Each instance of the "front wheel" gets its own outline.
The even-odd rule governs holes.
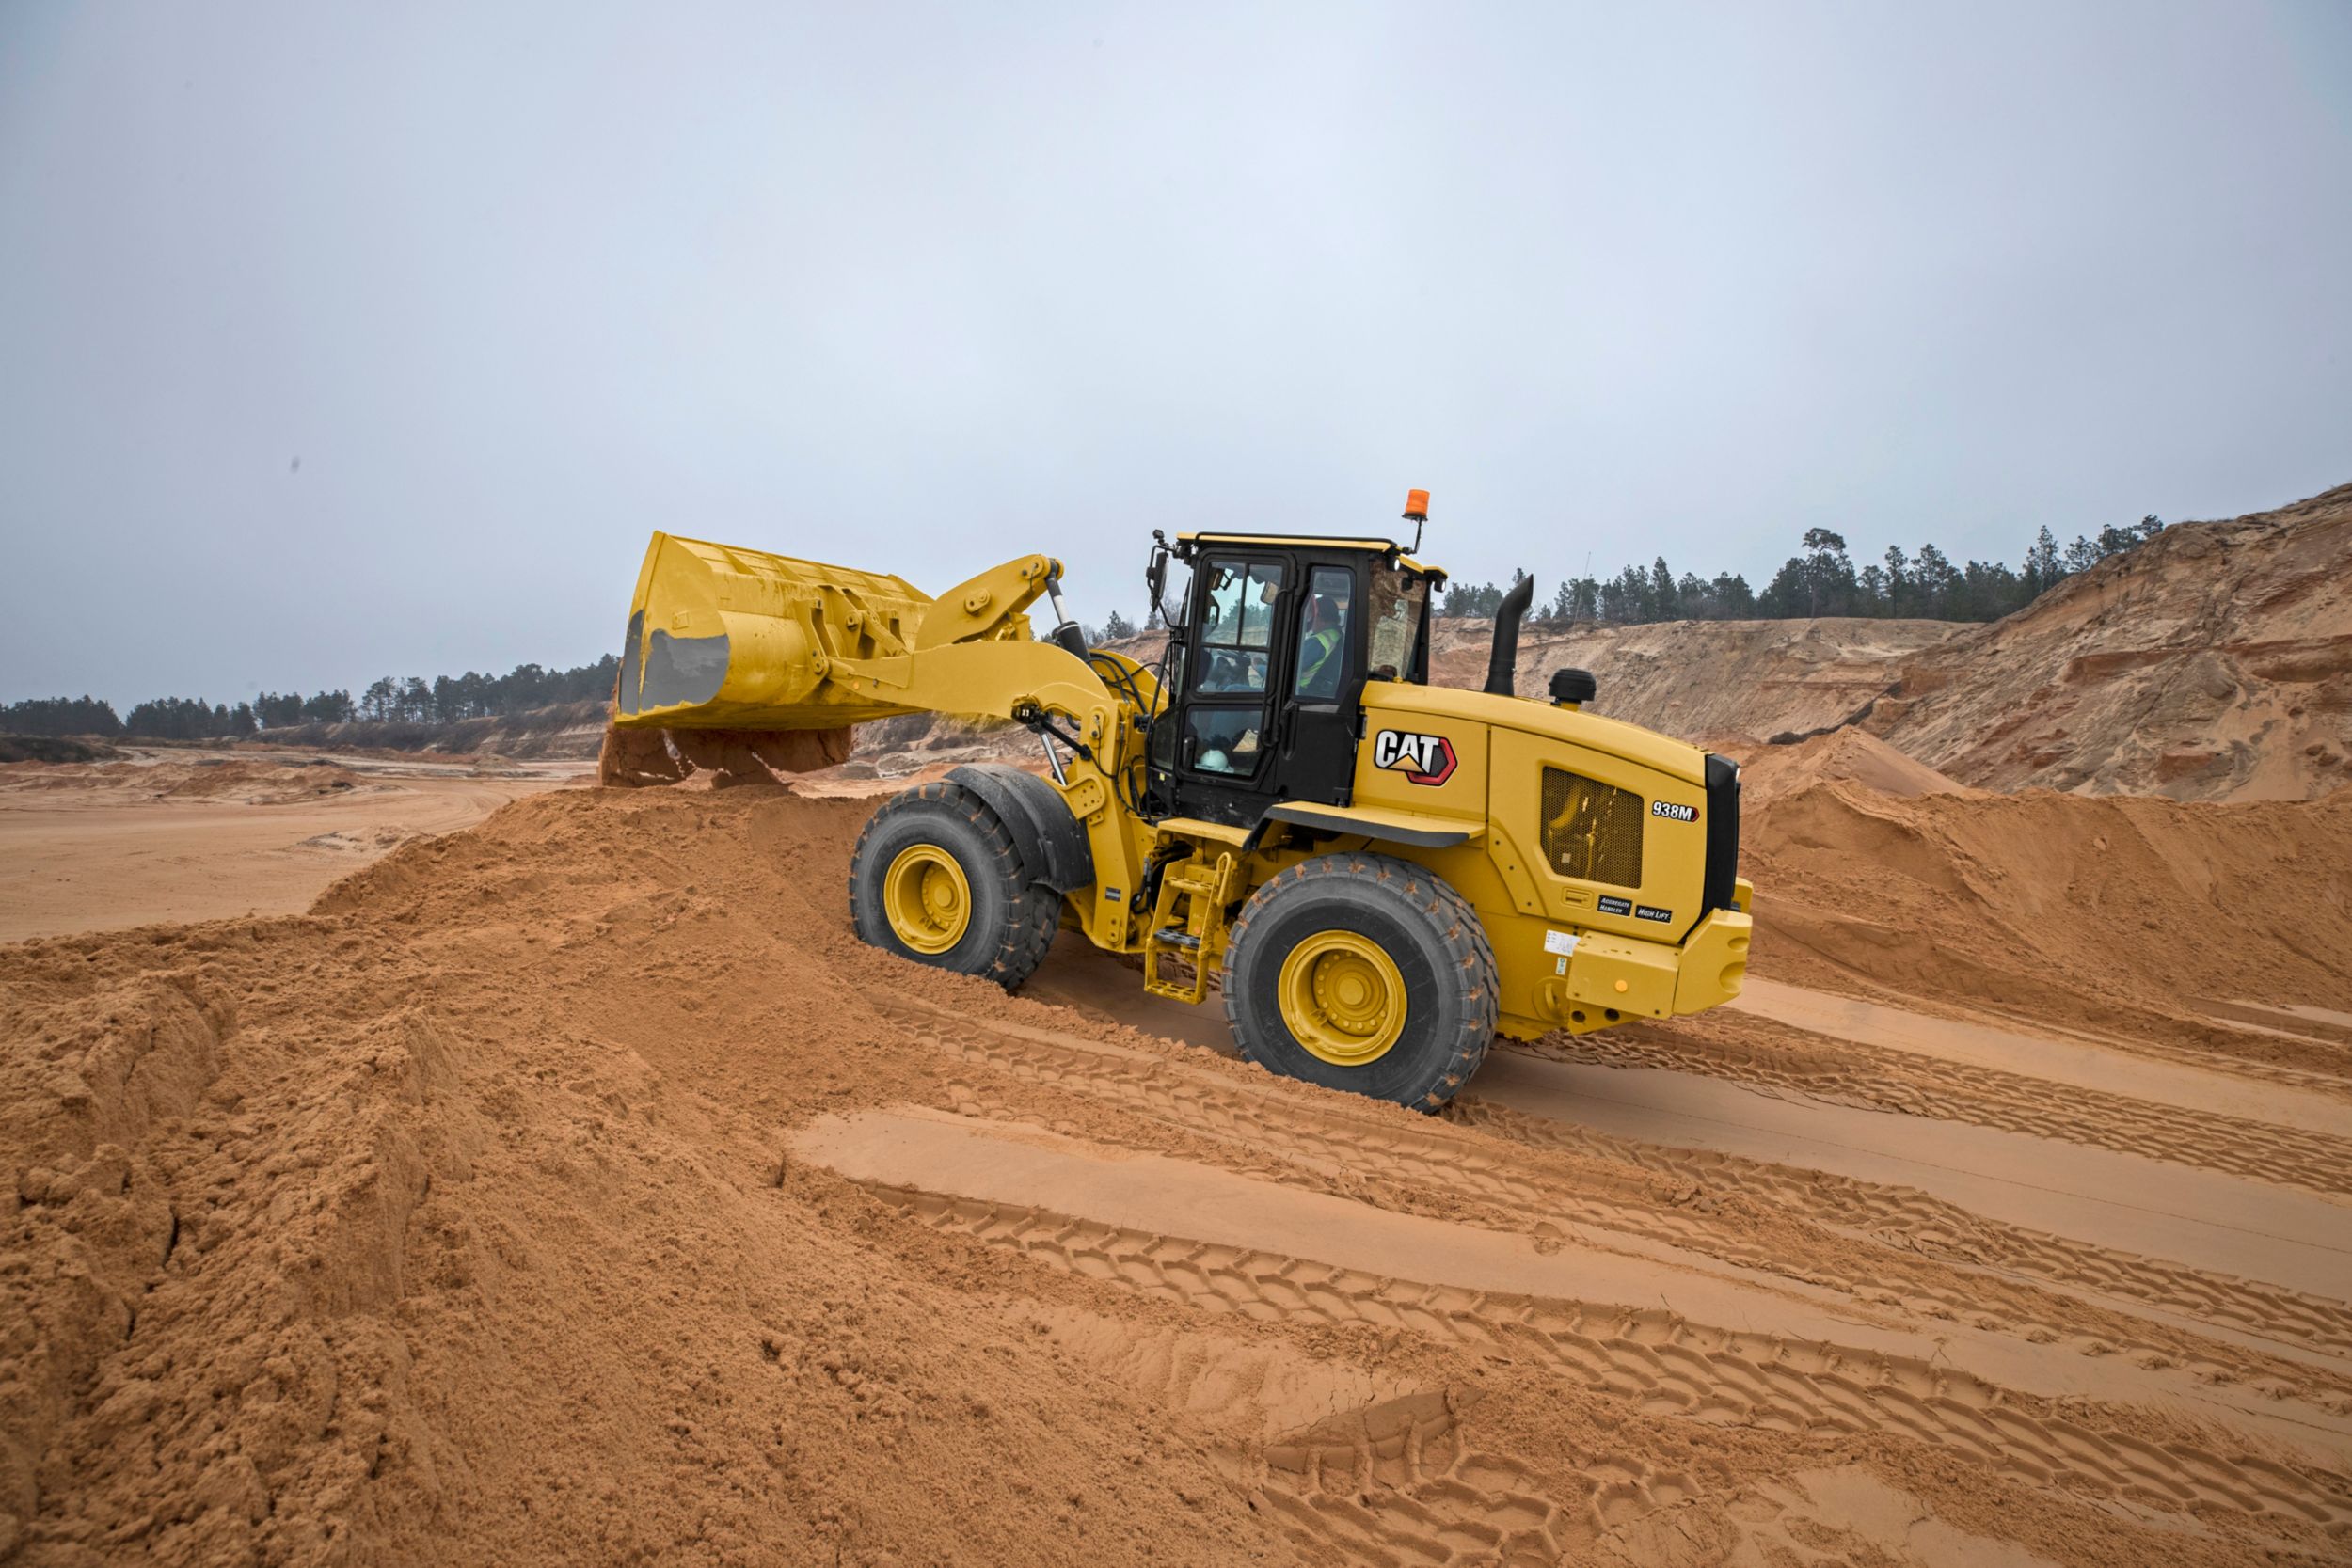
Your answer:
[[[1285,1075],[1434,1112],[1449,1101],[1477,1069],[1495,1035],[1498,988],[1493,952],[1473,909],[1455,890],[1423,867],[1389,856],[1354,852],[1317,857],[1279,874],[1252,895],[1232,930],[1223,985],[1228,1018],[1243,1057]]]
[[[1011,990],[1026,979],[1041,960],[1058,927],[1062,898],[1050,888],[1033,882],[1010,834],[985,800],[958,784],[945,782],[926,784],[890,800],[867,821],[853,852],[849,884],[855,929],[866,942],[930,965],[980,976]]]

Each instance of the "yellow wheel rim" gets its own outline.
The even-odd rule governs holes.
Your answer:
[[[969,884],[961,866],[947,850],[936,845],[917,844],[904,849],[892,861],[882,881],[882,902],[886,917],[896,936],[915,953],[939,954],[953,948],[963,937],[972,918]]]
[[[1383,1056],[1401,1037],[1408,1010],[1402,974],[1389,955],[1370,940],[1350,931],[1329,930],[1306,938],[1284,959],[1278,982],[1278,998],[1285,1022],[1297,1042],[1318,1059],[1342,1067],[1362,1067]]]

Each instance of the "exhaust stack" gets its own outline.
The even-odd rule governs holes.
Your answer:
[[[1525,576],[1504,594],[1498,608],[1488,672],[1484,689],[1487,693],[1509,696],[1514,694],[1514,671],[1521,619],[1532,602],[1534,578]]]

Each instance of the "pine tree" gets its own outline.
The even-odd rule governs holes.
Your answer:
[[[1807,530],[1802,541],[1809,556],[1806,566],[1808,616],[1839,612],[1850,600],[1854,577],[1844,538],[1833,531],[1819,527]]]
[[[2047,526],[2043,525],[2038,531],[2035,541],[2026,553],[2023,579],[2028,593],[2035,597],[2054,586],[2066,575],[2055,539]]]
[[[1654,621],[1678,619],[1682,613],[1677,580],[1663,557],[1660,555],[1653,562],[1647,587],[1647,618]]]
[[[1895,599],[1892,573],[1875,562],[1861,569],[1857,576],[1858,603],[1856,609],[1870,616],[1892,615]]]
[[[1915,589],[1923,615],[1939,616],[1947,613],[1959,575],[1944,553],[1931,543],[1920,546],[1915,563]]]

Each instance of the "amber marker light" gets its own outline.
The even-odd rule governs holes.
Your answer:
[[[1408,491],[1407,504],[1403,515],[1404,518],[1425,522],[1429,505],[1429,492],[1422,489],[1413,489]]]

